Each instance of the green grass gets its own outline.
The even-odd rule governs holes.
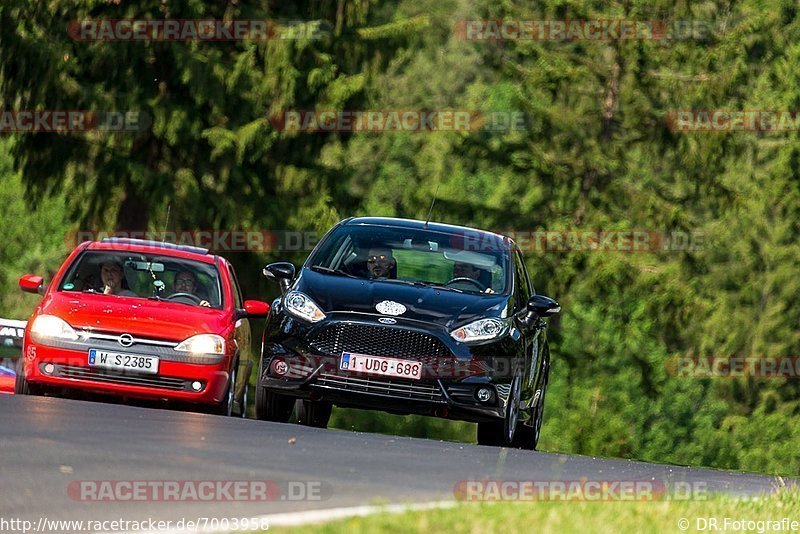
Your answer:
[[[463,503],[451,508],[395,514],[387,513],[289,529],[273,527],[269,532],[322,533],[397,533],[464,532],[468,533],[555,532],[617,533],[622,532],[648,533],[714,531],[707,521],[716,517],[718,532],[736,532],[749,531],[744,527],[729,523],[726,529],[724,522],[726,517],[732,520],[769,521],[796,520],[795,531],[800,527],[800,491],[782,491],[772,496],[755,499],[739,499],[728,496],[715,496],[703,501],[611,502],[525,502],[503,503]],[[774,527],[755,524],[751,532],[780,532]],[[679,521],[688,519],[688,529],[680,529]],[[784,532],[792,532],[790,525],[782,527]]]

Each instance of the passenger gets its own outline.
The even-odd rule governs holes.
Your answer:
[[[173,293],[188,293],[200,297],[196,294],[198,287],[198,281],[196,275],[192,272],[188,270],[181,270],[176,273],[173,286]],[[199,303],[200,306],[209,307],[211,306],[207,300],[203,299]]]
[[[122,296],[139,296],[128,289],[124,274],[124,270],[121,263],[114,261],[108,261],[101,264],[101,279],[103,286],[101,291],[105,294],[110,294]]]
[[[367,258],[367,267],[370,279],[391,279],[396,278],[396,261],[393,257],[391,250],[387,248],[380,247],[370,248]]]

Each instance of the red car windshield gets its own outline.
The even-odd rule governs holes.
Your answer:
[[[208,305],[215,308],[222,308],[223,302],[218,270],[215,265],[169,256],[125,252],[103,251],[86,251],[77,258],[60,284],[58,291],[100,293],[122,297],[143,298],[157,298],[192,305]]]

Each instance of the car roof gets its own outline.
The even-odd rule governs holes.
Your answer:
[[[209,253],[208,249],[203,248],[172,243],[148,240],[124,238],[111,238],[106,238],[101,241],[88,242],[86,249],[96,251],[127,251],[148,254],[159,254],[173,257],[198,261],[213,264],[218,260],[218,257]]]
[[[514,243],[512,239],[506,236],[489,231],[468,227],[435,222],[428,222],[412,219],[385,217],[355,217],[343,221],[343,225],[368,225],[394,227],[418,229],[451,234],[467,233],[473,235],[492,238]]]

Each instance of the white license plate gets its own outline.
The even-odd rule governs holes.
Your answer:
[[[133,371],[143,373],[154,374],[158,373],[159,357],[128,354],[104,351],[96,349],[89,349],[88,364],[91,367],[97,367],[114,370]]]
[[[420,379],[422,372],[422,363],[393,358],[373,356],[344,352],[341,357],[340,362],[340,370],[401,378],[416,379]]]

